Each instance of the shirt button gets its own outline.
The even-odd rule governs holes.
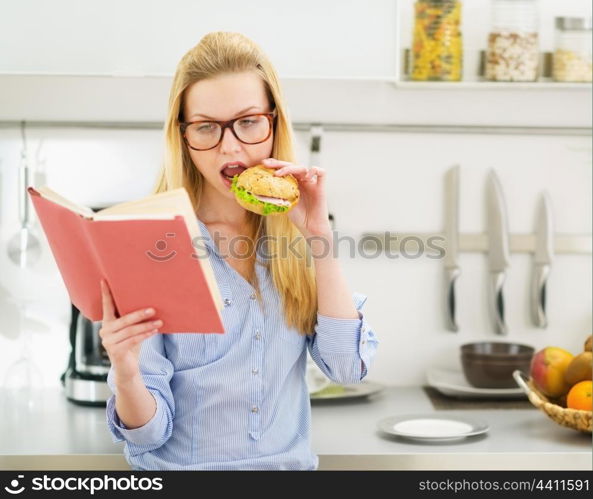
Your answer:
[[[362,340],[361,343],[361,344],[365,345],[363,344],[366,344],[366,340]]]
[[[226,306],[230,306],[231,304],[231,300],[227,298],[225,298],[224,301],[224,305]]]
[[[251,412],[254,413],[258,413],[259,410],[257,406],[253,406],[251,409]]]
[[[366,332],[366,328],[364,325],[361,329],[362,334],[363,333]]]
[[[254,293],[253,293],[250,295],[250,299],[253,300],[257,299],[256,298],[256,294]]]
[[[261,333],[258,331],[256,331],[255,335],[255,339],[258,340],[262,339],[261,338]]]
[[[260,371],[256,368],[253,368],[251,372],[252,372],[253,375],[257,375],[259,372]]]

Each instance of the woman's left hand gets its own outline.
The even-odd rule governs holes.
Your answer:
[[[312,236],[326,236],[331,233],[325,190],[325,169],[314,166],[308,168],[272,158],[268,158],[262,162],[265,167],[275,169],[275,175],[282,176],[290,174],[296,179],[299,185],[300,197],[299,201],[288,214],[289,218],[305,238]]]

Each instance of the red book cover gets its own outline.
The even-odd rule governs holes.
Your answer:
[[[184,215],[154,216],[117,215],[114,219],[94,219],[92,209],[86,215],[56,201],[64,199],[57,196],[53,200],[45,197],[46,190],[40,192],[31,187],[28,190],[71,300],[84,316],[93,321],[102,321],[102,304],[100,282],[102,278],[108,282],[119,316],[144,308],[153,307],[157,313],[151,318],[163,320],[160,333],[192,332],[197,333],[224,333],[220,312],[222,302],[205,253],[192,245],[192,240]]]

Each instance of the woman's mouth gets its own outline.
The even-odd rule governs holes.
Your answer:
[[[229,177],[225,175],[225,174],[221,172],[221,176],[225,185],[230,188],[230,185],[231,187],[233,177]]]
[[[233,164],[229,164],[224,167],[221,171],[221,175],[225,184],[230,187],[233,177],[242,173],[246,168],[242,163],[235,163]]]

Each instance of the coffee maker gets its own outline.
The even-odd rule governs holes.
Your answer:
[[[102,322],[94,322],[84,316],[75,305],[71,303],[70,338],[71,350],[67,369],[60,378],[68,400],[79,405],[100,406],[105,406],[108,399],[112,393],[107,384],[107,377],[110,367],[109,359],[101,341],[99,334]]]

